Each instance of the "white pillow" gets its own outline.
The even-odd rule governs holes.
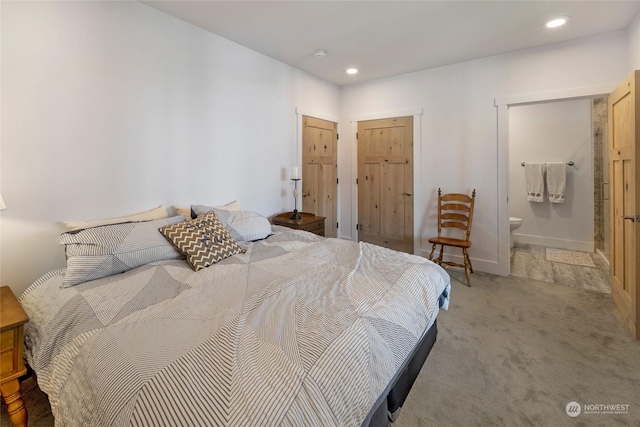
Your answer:
[[[138,222],[147,221],[166,218],[170,217],[168,207],[163,205],[148,211],[138,213],[126,216],[113,218],[89,221],[64,221],[63,224],[71,231],[89,228],[99,226],[130,222]]]
[[[184,215],[184,211],[188,210],[190,216],[185,216],[185,218],[194,219],[198,216],[212,211],[215,209],[229,211],[241,211],[241,207],[239,202],[233,201],[225,205],[219,206],[193,205],[190,206],[190,208],[182,207],[176,207],[176,213]]]
[[[271,224],[268,219],[255,212],[243,211],[232,211],[214,208],[213,212],[218,219],[238,242],[246,242],[264,239],[272,234]]]

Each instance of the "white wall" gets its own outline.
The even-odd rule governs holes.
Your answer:
[[[639,68],[640,25],[637,17],[632,28],[626,31],[443,67],[363,84],[339,88],[136,2],[1,2],[0,7],[2,55],[0,157],[0,191],[9,207],[0,214],[0,281],[18,293],[42,273],[65,264],[63,250],[55,244],[63,220],[117,216],[151,208],[161,204],[224,203],[237,198],[246,208],[268,215],[291,207],[290,189],[285,172],[296,161],[296,106],[341,118],[340,210],[341,238],[356,238],[352,199],[355,195],[355,128],[350,122],[352,117],[420,109],[424,111],[418,129],[422,182],[418,188],[425,203],[417,210],[422,249],[427,251],[426,238],[436,230],[433,208],[436,187],[442,186],[445,191],[478,189],[471,253],[476,269],[497,272],[499,232],[497,209],[507,195],[499,183],[495,98],[619,83],[632,68]]]
[[[628,46],[629,68],[629,72],[636,70],[640,70],[640,12],[629,27],[628,32]]]
[[[345,130],[355,128],[350,124],[352,117],[419,108],[424,110],[421,128],[421,154],[422,184],[414,190],[422,193],[424,204],[416,210],[423,225],[417,230],[421,237],[422,255],[428,254],[429,246],[426,238],[436,233],[435,195],[439,185],[445,191],[468,191],[475,187],[477,193],[470,253],[476,270],[500,273],[508,269],[508,259],[499,258],[499,241],[508,245],[508,234],[500,232],[498,221],[499,203],[506,203],[507,190],[499,192],[497,122],[495,98],[531,94],[552,93],[568,89],[603,85],[613,87],[627,75],[627,32],[621,31],[600,36],[456,64],[362,84],[344,87],[342,91],[342,125]],[[355,214],[349,202],[356,195],[354,154],[355,132],[351,131],[340,154],[347,159],[341,165],[341,182],[352,184],[343,188],[342,197],[344,232],[347,237],[355,238]],[[508,225],[503,223],[503,229],[508,230]]]
[[[523,225],[512,233],[516,242],[526,243],[574,250],[593,251],[594,229],[593,160],[592,148],[591,99],[574,100],[534,104],[513,107],[509,109],[509,193],[510,215],[523,219]],[[546,194],[543,203],[527,202],[525,175],[521,162],[564,162],[572,160],[575,166],[567,168],[567,183],[564,204],[549,203]]]
[[[0,191],[8,207],[1,215],[1,282],[19,293],[49,269],[65,266],[63,249],[54,242],[63,229],[62,220],[80,220],[119,216],[152,208],[162,204],[222,204],[237,198],[245,209],[270,215],[293,207],[286,172],[296,162],[296,106],[339,116],[339,88],[137,2],[2,2],[1,24],[2,48],[2,108]]]

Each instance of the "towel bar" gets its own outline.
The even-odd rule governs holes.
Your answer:
[[[574,164],[574,162],[572,161],[568,161],[570,162],[566,162],[568,166],[573,166]],[[523,167],[525,166],[525,162],[521,162],[521,166]]]

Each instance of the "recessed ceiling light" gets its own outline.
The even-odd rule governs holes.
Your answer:
[[[546,24],[547,29],[548,28],[555,28],[563,25],[567,22],[569,18],[565,16],[561,16],[548,21]]]
[[[354,68],[349,68],[345,71],[349,74],[354,74],[358,73],[358,69]]]

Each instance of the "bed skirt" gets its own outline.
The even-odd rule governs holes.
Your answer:
[[[382,394],[369,414],[362,424],[362,426],[375,427],[386,427],[397,418],[409,392],[426,360],[436,340],[437,334],[437,319],[415,348],[410,356],[406,360],[404,365],[396,374],[394,378],[383,394]]]

